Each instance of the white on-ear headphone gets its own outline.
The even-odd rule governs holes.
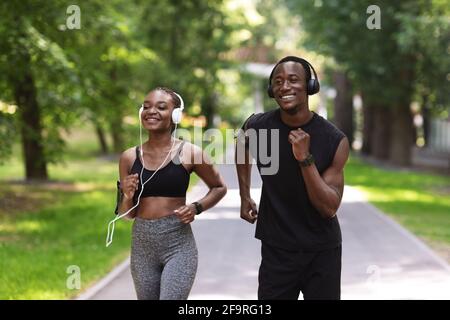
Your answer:
[[[183,109],[184,109],[184,102],[180,95],[174,92],[175,95],[179,98],[180,102],[180,106],[179,108],[175,108],[172,113],[172,120],[174,124],[178,124],[181,122]]]

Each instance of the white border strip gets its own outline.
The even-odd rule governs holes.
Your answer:
[[[77,300],[89,300],[98,293],[109,284],[117,277],[129,267],[130,261],[130,257],[127,257],[126,260],[121,263],[112,270],[108,275],[101,279],[101,280],[91,287],[87,289],[87,291],[81,294],[74,299]]]

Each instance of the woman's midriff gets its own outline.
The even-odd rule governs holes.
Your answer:
[[[156,219],[170,215],[174,214],[174,210],[184,205],[185,205],[186,197],[147,197],[141,199],[140,203],[138,208],[137,217],[145,219]]]

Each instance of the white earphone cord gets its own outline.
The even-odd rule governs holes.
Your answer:
[[[175,144],[175,139],[177,126],[177,122],[175,122],[175,127],[173,136],[173,140],[171,148],[166,157],[160,165],[150,177],[142,184],[143,178],[143,172],[145,165],[143,154],[142,132],[142,128],[141,119],[139,119],[140,127],[140,152],[142,164],[142,168],[140,174],[140,178],[139,182],[141,183],[141,189],[137,201],[136,205],[135,205],[124,213],[116,217],[111,221],[109,222],[108,227],[108,231],[106,241],[106,248],[112,243],[115,225],[115,222],[125,216],[139,205],[141,196],[144,189],[145,184],[150,181],[153,177],[160,169],[166,161],[169,156],[172,152],[173,148]],[[112,224],[112,229],[111,227]]]

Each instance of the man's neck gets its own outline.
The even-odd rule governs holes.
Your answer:
[[[308,106],[305,106],[305,107],[298,110],[298,112],[292,115],[280,109],[280,114],[282,122],[291,127],[300,127],[304,125],[310,121],[313,116],[314,115],[312,111],[310,111]]]

